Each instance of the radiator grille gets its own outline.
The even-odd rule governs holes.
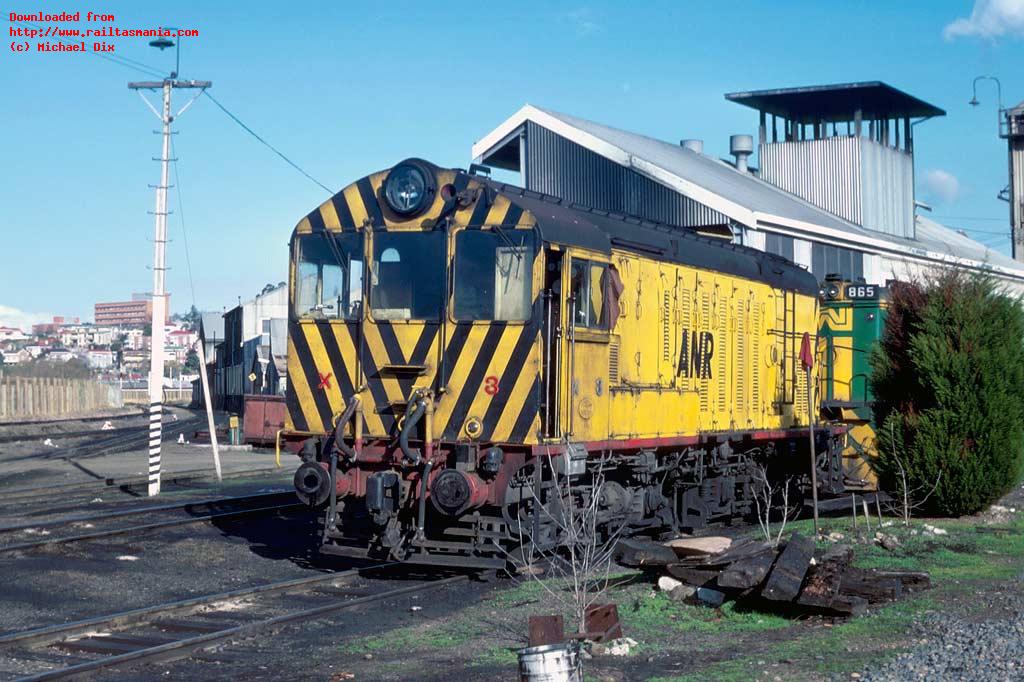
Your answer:
[[[661,319],[662,317],[662,327],[663,359],[666,363],[670,363],[671,359],[671,304],[670,293],[666,290],[663,294],[663,301]]]
[[[755,415],[759,416],[762,412],[760,389],[760,379],[764,369],[762,365],[760,356],[762,340],[761,314],[760,307],[755,302],[752,307],[752,327],[751,335],[753,342],[750,349],[751,371],[751,401]]]
[[[701,292],[699,329],[705,331],[711,330],[711,317],[710,298],[707,292]],[[701,412],[706,413],[709,408],[709,389],[708,384],[711,382],[697,380],[700,408]]]
[[[727,376],[728,365],[727,360],[728,343],[727,338],[727,310],[728,306],[724,300],[719,300],[717,307],[718,329],[714,352],[714,358],[716,365],[717,408],[723,416],[727,409],[727,391],[728,387]]]
[[[616,335],[612,335],[610,339],[609,348],[609,382],[613,384],[620,383],[619,365],[620,347],[620,338]]]
[[[750,372],[747,354],[747,335],[746,310],[743,299],[736,302],[736,332],[734,374],[734,387],[735,394],[734,399],[735,411],[742,414],[747,412],[746,378]]]

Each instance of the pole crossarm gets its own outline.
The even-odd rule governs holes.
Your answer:
[[[171,87],[176,89],[189,88],[193,88],[204,89],[212,87],[212,81],[182,80],[176,80],[169,79],[162,81],[128,82],[128,89],[152,89],[150,90],[162,89],[166,83],[170,83]]]

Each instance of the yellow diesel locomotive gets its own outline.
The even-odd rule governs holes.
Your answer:
[[[751,512],[759,464],[776,476],[810,474],[808,376],[800,365],[801,344],[817,338],[818,286],[812,275],[781,258],[676,228],[582,207],[473,174],[410,159],[350,184],[299,221],[292,238],[286,437],[303,459],[294,479],[301,500],[325,510],[322,552],[414,562],[488,568],[504,566],[519,542],[558,544],[550,507],[566,503],[557,482],[572,482],[572,504],[588,504],[595,495],[603,523],[626,525],[631,531],[688,530]],[[837,490],[842,481],[839,434],[824,426],[815,430],[819,486]],[[599,467],[602,486],[591,486]],[[525,541],[521,523],[533,528]]]

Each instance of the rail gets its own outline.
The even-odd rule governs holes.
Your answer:
[[[295,579],[182,600],[68,623],[32,629],[0,636],[0,649],[38,649],[52,647],[87,654],[97,654],[101,657],[50,670],[37,672],[21,678],[23,682],[62,679],[79,676],[85,673],[130,664],[180,659],[216,643],[294,622],[319,618],[335,612],[422,591],[438,589],[467,579],[463,574],[401,587],[302,609],[285,609],[285,613],[240,623],[216,622],[202,618],[219,603],[244,597],[267,597],[321,586],[327,583],[351,580],[372,570],[390,568],[397,564],[389,563],[348,570],[340,573]],[[131,626],[150,629],[139,634],[120,630]],[[172,620],[171,616],[188,617],[192,620]],[[235,612],[236,618],[245,619],[245,614]],[[209,610],[198,613],[204,606]]]

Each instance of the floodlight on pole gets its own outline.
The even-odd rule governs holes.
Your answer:
[[[163,50],[171,47],[175,47],[176,54],[175,65],[175,69],[171,74],[170,78],[177,78],[180,71],[180,40],[174,41],[167,37],[163,36],[149,42],[150,46]],[[166,30],[175,32],[179,30],[175,27],[168,27]]]
[[[1001,122],[1003,107],[1001,92],[1001,84],[998,78],[990,75],[982,75],[974,78],[972,82],[972,99],[967,103],[971,106],[976,107],[981,104],[977,97],[977,86],[979,81],[988,80],[995,82],[997,90],[997,101],[998,107],[997,114],[998,122]]]

